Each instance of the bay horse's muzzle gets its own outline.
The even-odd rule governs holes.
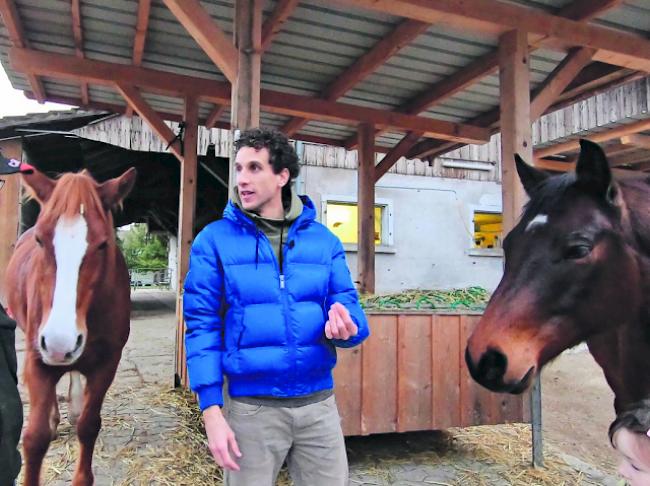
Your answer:
[[[490,348],[482,354],[477,365],[475,364],[469,351],[469,347],[466,347],[465,360],[469,371],[473,379],[486,388],[494,392],[519,394],[525,391],[529,386],[534,375],[535,368],[531,367],[522,379],[516,382],[505,382],[504,380],[508,367],[508,360],[507,356],[497,349]]]

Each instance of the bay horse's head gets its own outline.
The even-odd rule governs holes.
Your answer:
[[[133,167],[119,177],[98,185],[86,171],[77,174],[67,173],[55,181],[37,171],[22,176],[41,206],[41,211],[33,230],[25,236],[28,244],[33,246],[30,261],[25,262],[27,277],[28,322],[30,326],[39,326],[32,335],[44,363],[51,365],[67,366],[75,362],[83,352],[88,335],[86,319],[95,289],[115,260],[116,244],[111,210],[118,206],[134,185],[136,173]]]
[[[634,251],[626,242],[625,234],[629,235],[629,218],[618,183],[613,181],[606,156],[598,145],[582,139],[580,153],[575,172],[552,176],[533,168],[517,157],[516,166],[521,181],[530,199],[519,222],[504,240],[505,268],[504,274],[467,346],[466,361],[473,378],[492,391],[518,393],[524,391],[544,365],[563,351],[638,316],[641,303],[640,274]]]

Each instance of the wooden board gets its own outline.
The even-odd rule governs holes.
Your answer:
[[[432,428],[440,430],[460,424],[460,411],[459,407],[460,397],[460,361],[461,351],[460,347],[459,316],[446,316],[432,315],[432,352],[430,358],[432,369]]]
[[[397,354],[397,431],[420,430],[432,429],[432,370],[430,357],[432,344],[431,337],[431,315],[409,316],[398,315]]]

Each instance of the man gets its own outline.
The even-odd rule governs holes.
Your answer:
[[[2,305],[0,305],[0,486],[4,486],[13,484],[21,468],[21,458],[17,448],[21,432],[23,420],[23,413],[21,401],[17,386],[17,364],[15,346],[15,333],[16,323],[8,317]],[[0,152],[0,176],[20,172],[26,172],[32,169],[28,164],[22,164],[16,160],[4,158]],[[0,189],[4,184],[4,180],[0,180]]]
[[[225,469],[225,485],[275,485],[275,479],[285,459],[295,484],[322,486],[347,484],[347,460],[340,421],[333,394],[332,369],[336,361],[335,347],[351,347],[359,344],[369,335],[368,326],[351,279],[341,241],[316,220],[316,211],[310,198],[297,196],[290,186],[299,171],[298,158],[285,136],[274,131],[254,129],[242,133],[236,144],[236,188],[221,220],[208,225],[196,238],[192,247],[189,272],[185,281],[184,312],[187,328],[186,338],[187,360],[191,387],[198,395],[211,451],[216,462]],[[226,375],[230,400],[222,413],[222,386]]]

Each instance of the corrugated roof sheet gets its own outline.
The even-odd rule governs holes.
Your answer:
[[[316,97],[362,55],[394,29],[403,19],[398,17],[334,4],[325,0],[302,0],[282,28],[262,60],[262,88]],[[434,84],[495,49],[498,41],[496,35],[455,30],[446,25],[435,24],[342,96],[341,102],[388,110],[397,110],[408,101],[423,93]],[[153,0],[142,65],[157,70],[195,76],[224,82],[225,78],[160,0]],[[138,6],[138,0],[82,0],[81,5],[84,54],[86,58],[131,65]],[[70,3],[56,0],[14,0],[29,44],[33,49],[75,55]],[[499,84],[498,73],[494,73],[426,111],[421,115],[453,122],[465,122],[498,106]],[[647,31],[650,25],[650,4],[645,0],[630,0],[602,16],[595,22],[624,30]],[[531,55],[531,88],[536,89],[563,59],[564,53],[541,49]],[[234,0],[201,0],[202,4],[215,22],[229,37],[232,33]],[[322,136],[342,141],[355,134],[354,126],[311,120],[299,133]],[[31,89],[24,75],[11,70],[6,53],[11,45],[3,24],[0,28],[0,59],[14,87],[25,90]],[[50,97],[80,98],[80,86],[71,81],[42,77],[45,89]],[[180,115],[184,112],[182,99],[145,93],[145,98],[155,110]],[[125,101],[112,87],[90,85],[90,101],[125,106]],[[568,4],[571,0],[518,0],[511,3],[555,12]],[[280,128],[290,117],[264,112],[261,119],[264,124]],[[378,138],[377,145],[389,147],[400,141],[400,133],[385,133]],[[276,0],[267,0],[264,5],[264,15],[268,16],[277,6]],[[213,107],[210,103],[202,103],[199,116],[207,117]],[[230,113],[227,109],[220,118],[227,122]]]

